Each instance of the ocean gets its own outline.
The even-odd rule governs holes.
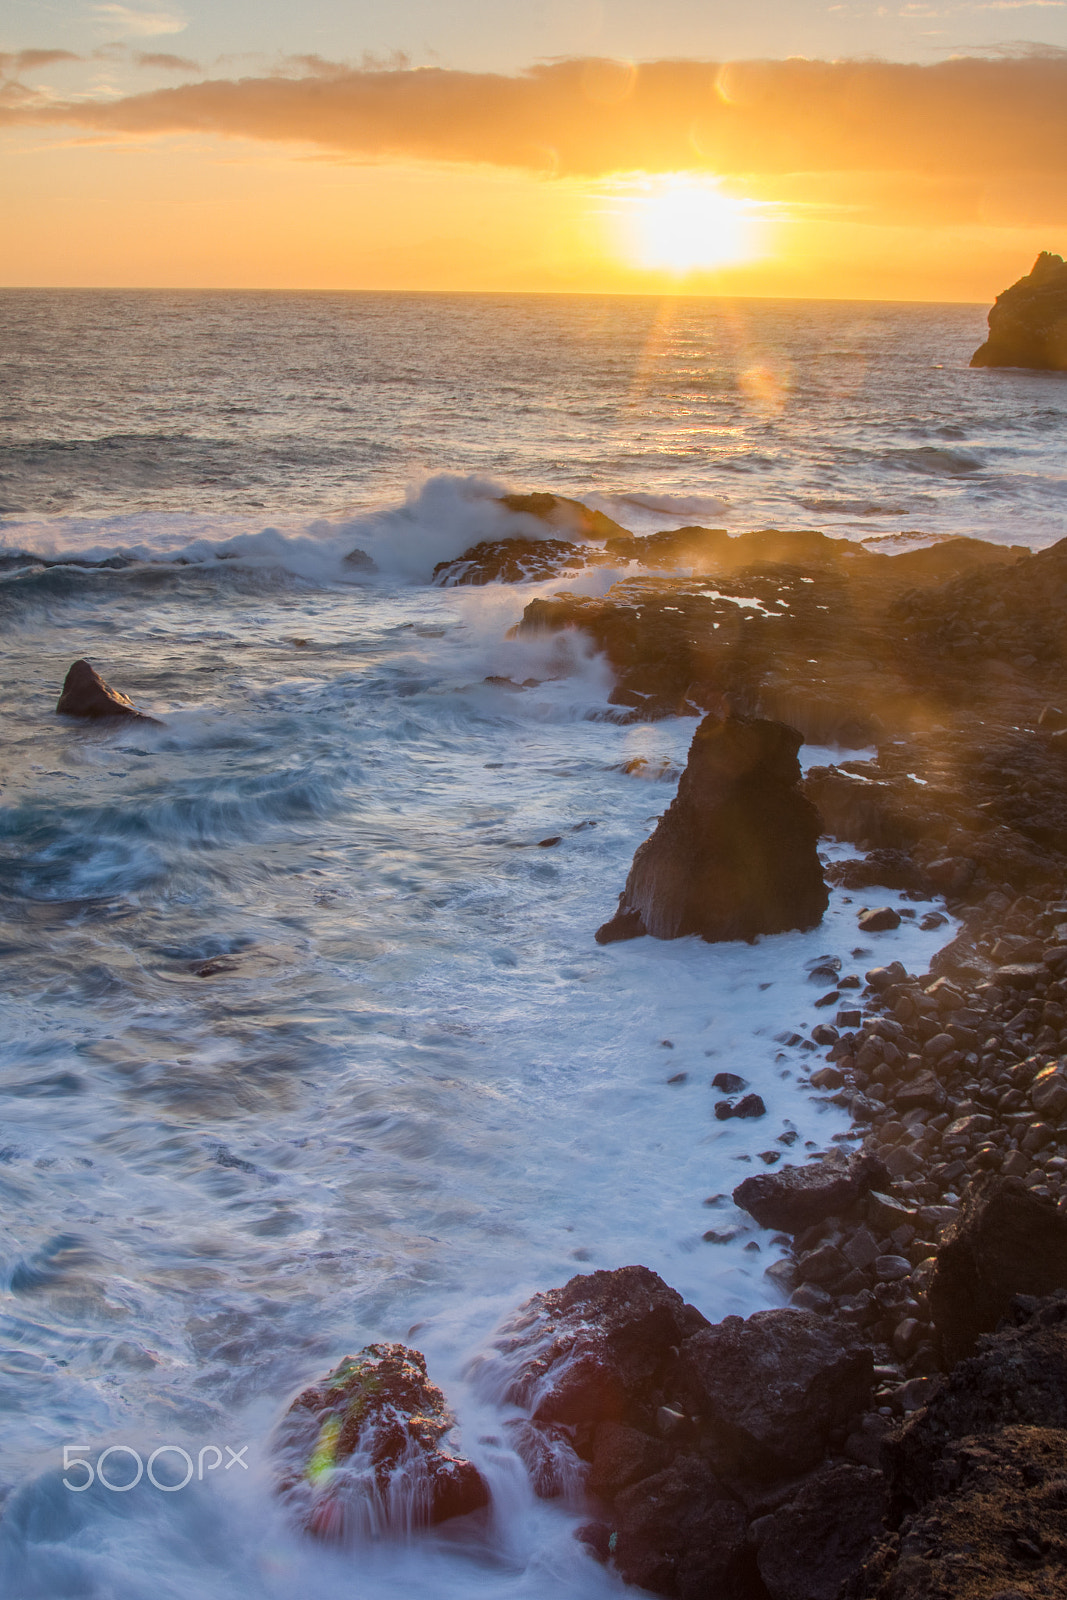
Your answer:
[[[519,526],[498,499],[508,489],[572,494],[638,532],[682,525],[812,527],[889,547],[962,533],[1039,548],[1067,534],[1067,381],[1054,375],[967,370],[985,323],[982,307],[501,296],[298,295],[0,292],[0,622],[7,693],[0,766],[0,1590],[21,1600],[358,1597],[362,1600],[586,1600],[625,1592],[574,1540],[575,1508],[536,1501],[502,1430],[506,1418],[473,1377],[499,1323],[527,1296],[585,1270],[644,1262],[714,1319],[781,1303],[766,1269],[781,1249],[728,1201],[729,1191],[789,1134],[797,1154],[849,1141],[848,1114],[801,1087],[811,1056],[782,1041],[820,1018],[807,969],[829,954],[856,969],[897,957],[919,972],[953,928],[922,932],[915,916],[865,949],[839,890],[821,928],[740,945],[593,942],[684,761],[695,718],[626,725],[609,702],[611,671],[578,637],[508,638],[529,599],[567,585],[601,593],[621,573],[604,565],[544,584],[435,587],[433,565]],[[423,1349],[495,1496],[489,1524],[335,1550],[291,1528],[272,1490],[271,1432],[295,1393],[366,1342],[388,1338]],[[53,715],[66,667],[82,655],[161,723],[81,727]],[[769,1108],[757,1123],[716,1122],[711,1076],[726,1069],[744,1075]],[[184,1489],[173,1488],[179,1450],[204,1467]],[[135,1469],[156,1451],[160,1489]]]

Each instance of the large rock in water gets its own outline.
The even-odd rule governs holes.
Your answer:
[[[998,297],[988,316],[989,336],[971,359],[971,367],[1019,367],[1067,372],[1067,266],[1061,256],[1042,251],[1029,275],[1020,279]]]
[[[128,696],[114,689],[95,671],[87,660],[81,659],[74,662],[68,671],[56,709],[57,713],[91,719],[129,718],[150,723],[157,720],[137,710]]]
[[[758,719],[706,716],[697,729],[676,797],[651,837],[638,848],[615,917],[596,932],[597,943],[648,934],[667,939],[697,933],[709,941],[755,938],[759,934],[814,927],[822,918],[829,900],[818,857],[819,813],[798,791],[800,733],[782,723]]]
[[[444,1447],[454,1423],[441,1390],[428,1380],[425,1359],[419,1351],[397,1344],[367,1346],[356,1357],[348,1357],[318,1386],[305,1390],[294,1402],[280,1427],[279,1442],[286,1471],[279,1488],[304,1528],[324,1539],[343,1540],[387,1532],[400,1533],[475,1511],[488,1504],[488,1487],[474,1464]]]
[[[979,1336],[994,1329],[1016,1294],[1043,1295],[1067,1288],[1067,1219],[1052,1200],[1032,1194],[1018,1179],[998,1177],[973,1185],[957,1221],[941,1243],[929,1292],[930,1312],[948,1365],[972,1354]]]
[[[871,1189],[887,1186],[890,1181],[884,1163],[866,1152],[858,1152],[848,1158],[830,1158],[801,1167],[788,1166],[775,1172],[754,1175],[744,1180],[732,1193],[734,1204],[746,1211],[763,1227],[795,1233],[846,1211]]]

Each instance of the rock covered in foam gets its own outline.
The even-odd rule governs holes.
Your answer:
[[[406,1531],[477,1511],[489,1503],[487,1484],[474,1464],[446,1447],[455,1423],[440,1389],[428,1380],[424,1355],[399,1343],[366,1346],[356,1357],[346,1357],[324,1382],[301,1393],[290,1408],[280,1430],[279,1445],[285,1472],[279,1488],[302,1524],[311,1533],[330,1541]]]
[[[1067,266],[1062,257],[1045,251],[1039,255],[1030,273],[999,295],[988,315],[989,337],[971,358],[971,367],[1019,367],[1044,370],[1067,371]]]
[[[606,943],[644,933],[668,939],[695,933],[712,942],[813,927],[822,919],[829,899],[816,849],[821,825],[817,811],[798,791],[800,733],[782,723],[752,718],[706,716],[697,729],[675,799],[650,838],[638,848],[615,917],[596,932],[597,942]]]
[[[125,718],[153,722],[157,720],[137,710],[129,697],[111,687],[95,670],[86,659],[78,659],[68,670],[56,709],[56,713],[90,719]]]

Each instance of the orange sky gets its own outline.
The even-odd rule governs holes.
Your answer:
[[[964,58],[935,64],[819,61],[614,63],[595,59],[562,61],[512,73],[360,69],[309,61],[300,69],[246,78],[216,78],[126,95],[62,94],[39,83],[40,65],[8,57],[0,102],[0,282],[10,284],[713,292],[841,297],[987,300],[1028,268],[1039,249],[1067,246],[1067,53],[1049,51],[1012,59]],[[648,267],[633,238],[660,225],[662,211],[649,210],[671,174],[696,174],[708,193],[748,201],[745,259],[674,270]]]

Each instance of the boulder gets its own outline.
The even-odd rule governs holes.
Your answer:
[[[747,1543],[747,1519],[742,1505],[725,1490],[705,1461],[696,1456],[681,1456],[666,1470],[625,1490],[615,1502],[610,1545],[614,1565],[626,1582],[676,1600],[756,1600],[751,1552]]]
[[[948,1365],[973,1353],[979,1335],[994,1329],[1016,1294],[1043,1295],[1067,1288],[1067,1219],[1052,1200],[1035,1195],[1016,1178],[993,1177],[972,1184],[958,1218],[941,1243],[929,1292],[930,1313]]]
[[[94,719],[123,718],[153,723],[158,720],[137,710],[128,696],[114,689],[95,671],[87,660],[81,659],[74,662],[68,671],[56,709],[58,714]]]
[[[346,1357],[322,1384],[305,1390],[293,1403],[278,1433],[284,1473],[278,1487],[298,1520],[310,1532],[329,1541],[390,1532],[399,1533],[477,1511],[489,1503],[488,1487],[476,1466],[446,1447],[454,1422],[441,1390],[428,1380],[425,1359],[419,1351],[397,1344],[369,1345],[354,1357]]]
[[[798,792],[800,734],[781,723],[732,716],[722,719],[708,715],[697,728],[676,797],[651,837],[638,848],[615,918],[597,931],[597,942],[632,936],[638,921],[645,932],[666,940],[695,933],[708,940],[754,939],[757,935],[813,927],[821,920],[829,899],[816,849],[821,825],[815,808]]]
[[[623,1424],[642,1433],[656,1434],[656,1418],[674,1351],[691,1334],[707,1324],[703,1316],[653,1272],[639,1265],[575,1276],[563,1287],[534,1296],[504,1333],[514,1372],[503,1397],[529,1411],[538,1426],[561,1425],[571,1430],[579,1454],[588,1461],[594,1459],[597,1427],[603,1423]]]
[[[754,1521],[751,1532],[756,1548],[759,1574],[771,1600],[837,1600],[843,1582],[857,1570],[882,1531],[887,1499],[883,1473],[851,1462],[826,1467],[803,1483],[798,1493],[782,1507]]]
[[[988,316],[989,336],[971,359],[971,367],[1017,367],[1048,370],[1067,371],[1067,265],[1059,255],[1042,251],[1030,272],[998,296]]]
[[[698,1418],[703,1451],[723,1477],[738,1474],[763,1480],[788,1477],[817,1465],[830,1435],[867,1407],[873,1386],[873,1357],[870,1348],[854,1342],[846,1330],[814,1313],[790,1309],[757,1312],[746,1320],[734,1315],[692,1334],[679,1349],[677,1385],[686,1411]]]
[[[847,1210],[873,1187],[879,1188],[888,1184],[888,1176],[882,1163],[871,1155],[859,1152],[845,1160],[826,1160],[801,1167],[791,1166],[745,1179],[733,1192],[733,1202],[754,1217],[761,1226],[793,1234]]]

